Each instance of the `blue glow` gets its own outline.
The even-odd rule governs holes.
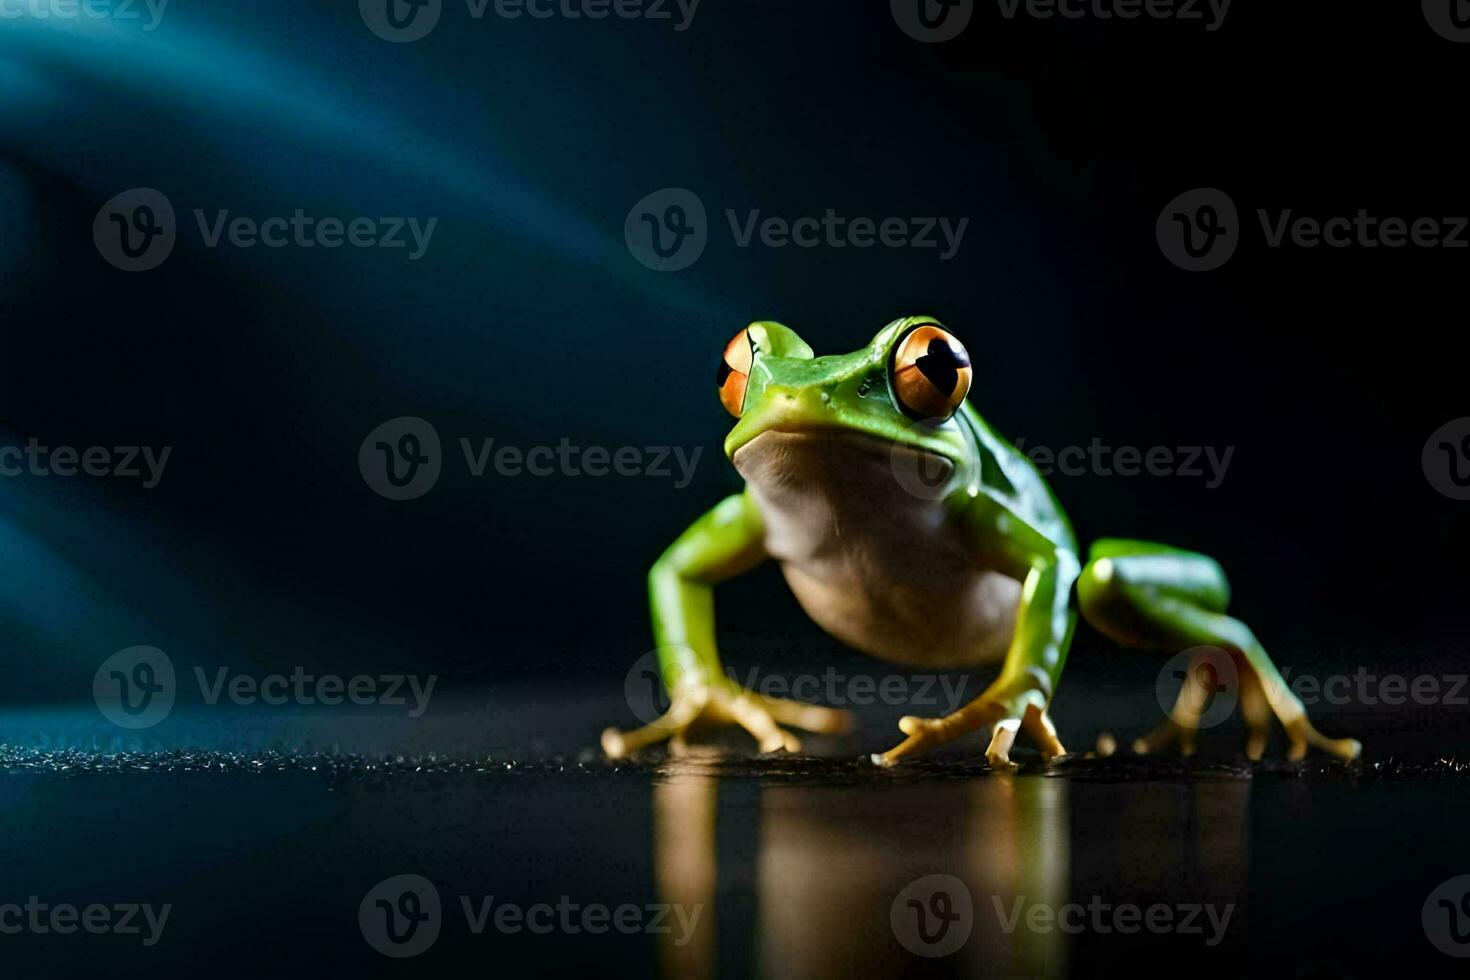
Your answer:
[[[620,237],[557,204],[531,182],[509,171],[503,159],[477,157],[472,161],[414,131],[410,121],[388,115],[380,108],[339,97],[342,88],[214,33],[191,28],[180,10],[171,12],[174,18],[150,33],[134,23],[94,18],[64,19],[27,17],[9,22],[0,38],[0,50],[10,46],[13,56],[43,59],[76,70],[89,91],[140,91],[159,104],[180,103],[199,125],[228,118],[229,126],[214,126],[209,137],[222,142],[234,141],[245,160],[259,152],[260,143],[279,139],[287,129],[302,143],[330,147],[333,153],[354,153],[372,161],[371,171],[389,167],[399,176],[453,191],[487,215],[495,232],[512,234],[605,273],[612,273],[666,305],[726,321],[731,316],[674,277],[652,277],[631,261]],[[40,67],[11,66],[32,80]],[[70,93],[83,101],[88,91]]]

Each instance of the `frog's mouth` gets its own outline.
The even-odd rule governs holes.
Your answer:
[[[923,448],[892,441],[849,428],[766,429],[735,450],[730,461],[748,482],[760,486],[821,486],[831,489],[847,486],[874,490],[884,487],[901,488],[910,494],[929,497],[941,494],[917,493],[914,487],[938,489],[949,485],[957,466],[949,457]]]

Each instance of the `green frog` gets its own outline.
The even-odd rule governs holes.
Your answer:
[[[971,733],[989,732],[987,759],[994,768],[1012,768],[1011,749],[1022,732],[1048,761],[1066,754],[1048,710],[1066,662],[1077,613],[1107,637],[1128,647],[1227,656],[1234,669],[1249,758],[1261,758],[1275,717],[1287,734],[1290,758],[1301,758],[1311,746],[1347,761],[1360,755],[1360,742],[1318,733],[1250,627],[1226,613],[1231,589],[1219,563],[1205,555],[1139,539],[1098,539],[1083,556],[1066,514],[1032,462],[992,429],[967,400],[975,367],[960,340],[933,316],[894,319],[854,353],[819,357],[792,329],[771,320],[751,323],[726,344],[717,377],[720,400],[736,420],[723,449],[747,485],[696,520],[654,563],[648,576],[653,624],[669,709],[659,720],[636,730],[607,729],[600,742],[612,759],[710,725],[737,725],[751,734],[762,752],[799,750],[792,728],[825,733],[849,728],[848,712],[748,691],[726,674],[717,652],[713,589],[718,584],[773,559],[808,616],[835,638],[870,655],[910,667],[948,671],[999,662],[999,675],[977,698],[944,717],[905,716],[898,724],[903,740],[871,761],[885,767]],[[1164,722],[1133,745],[1141,753],[1173,745],[1192,752],[1202,703],[1186,687]]]

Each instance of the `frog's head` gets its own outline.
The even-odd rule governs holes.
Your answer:
[[[770,320],[751,323],[726,345],[717,378],[721,402],[738,420],[724,442],[725,453],[744,474],[743,456],[765,455],[757,447],[793,441],[782,436],[801,436],[820,443],[834,437],[883,457],[903,448],[948,466],[951,475],[967,470],[966,461],[972,457],[969,434],[956,417],[970,387],[971,370],[968,354],[958,340],[933,317],[916,316],[897,319],[880,330],[868,345],[852,353],[818,357],[794,331]]]

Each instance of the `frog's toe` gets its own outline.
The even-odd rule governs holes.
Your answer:
[[[883,753],[870,756],[872,763],[885,768],[894,766],[905,757],[922,752],[936,744],[931,733],[931,729],[927,723],[934,720],[923,719],[915,716],[905,716],[900,720],[898,728],[907,736],[899,745]]]
[[[871,753],[868,759],[872,765],[882,768],[893,768],[904,758],[918,750],[906,749],[907,741],[883,753]]]
[[[1302,760],[1311,748],[1316,748],[1346,762],[1358,758],[1362,750],[1361,742],[1351,738],[1332,739],[1322,735],[1303,717],[1285,726],[1288,740],[1287,758],[1292,761]],[[1196,749],[1196,730],[1169,719],[1145,736],[1132,742],[1133,751],[1140,755],[1158,752],[1176,745],[1180,754],[1187,757],[1193,755]],[[1270,734],[1269,726],[1248,724],[1244,747],[1247,758],[1254,763],[1264,757]]]
[[[852,712],[791,700],[761,695],[760,701],[777,723],[791,726],[819,734],[837,734],[851,731],[856,723]]]
[[[614,727],[608,727],[601,733],[600,742],[604,754],[611,759],[619,759],[625,756],[627,752],[626,744],[621,731]]]
[[[928,718],[917,716],[903,716],[898,723],[899,730],[906,736],[905,740],[887,752],[870,757],[875,764],[886,767],[891,766],[907,756],[919,754],[944,744],[965,733],[979,727],[984,722],[953,715],[937,718]]]
[[[921,735],[925,731],[926,723],[932,721],[918,716],[902,716],[898,723],[898,727],[903,734],[916,737]]]
[[[605,729],[601,734],[600,741],[603,752],[610,759],[622,759],[646,747],[668,739],[676,732],[672,729],[655,724],[637,729],[626,731],[611,727]]]
[[[1044,709],[1031,705],[1024,715],[1021,726],[1027,735],[1036,745],[1040,751],[1044,761],[1048,762],[1066,755],[1067,751],[1058,738],[1055,727],[1048,714]]]
[[[986,758],[991,768],[996,771],[1009,772],[1017,770],[1018,766],[1010,760],[1009,753],[1019,729],[1020,722],[1018,719],[999,722],[995,725],[991,741],[986,751]]]
[[[793,734],[778,727],[759,736],[747,726],[743,726],[756,738],[759,752],[767,754],[779,752],[798,753],[802,747],[800,739]]]
[[[1269,738],[1269,731],[1261,728],[1251,728],[1247,731],[1245,750],[1247,758],[1253,762],[1260,761],[1263,757]]]
[[[1134,739],[1131,746],[1134,753],[1139,755],[1152,754],[1176,746],[1181,755],[1187,757],[1194,755],[1196,750],[1197,730],[1193,725],[1181,723],[1172,718],[1168,718],[1142,737]]]
[[[734,722],[749,733],[756,741],[760,752],[767,753],[781,751],[795,752],[800,750],[800,742],[796,737],[778,726],[772,715],[759,698],[742,695],[723,701],[722,708]]]
[[[1358,740],[1350,738],[1333,739],[1325,736],[1312,725],[1304,714],[1284,726],[1289,740],[1288,758],[1294,761],[1302,759],[1306,754],[1309,747],[1324,751],[1345,762],[1353,761],[1361,755],[1362,745]]]
[[[709,699],[708,691],[702,688],[683,689],[675,695],[668,711],[651,723],[636,729],[624,731],[614,727],[607,728],[601,734],[600,743],[605,755],[611,759],[621,759],[643,748],[682,734],[703,712]]]
[[[643,748],[669,738],[670,734],[667,730],[655,731],[652,726],[626,731],[611,726],[601,733],[600,741],[603,752],[610,759],[616,760],[625,758]]]
[[[1250,761],[1259,761],[1264,755],[1274,723],[1279,720],[1288,738],[1287,759],[1294,761],[1304,758],[1310,748],[1317,748],[1345,761],[1351,761],[1361,754],[1361,745],[1355,738],[1333,739],[1321,734],[1311,723],[1301,706],[1273,707],[1271,693],[1254,670],[1245,670],[1240,675],[1240,708],[1247,732],[1245,751]]]

